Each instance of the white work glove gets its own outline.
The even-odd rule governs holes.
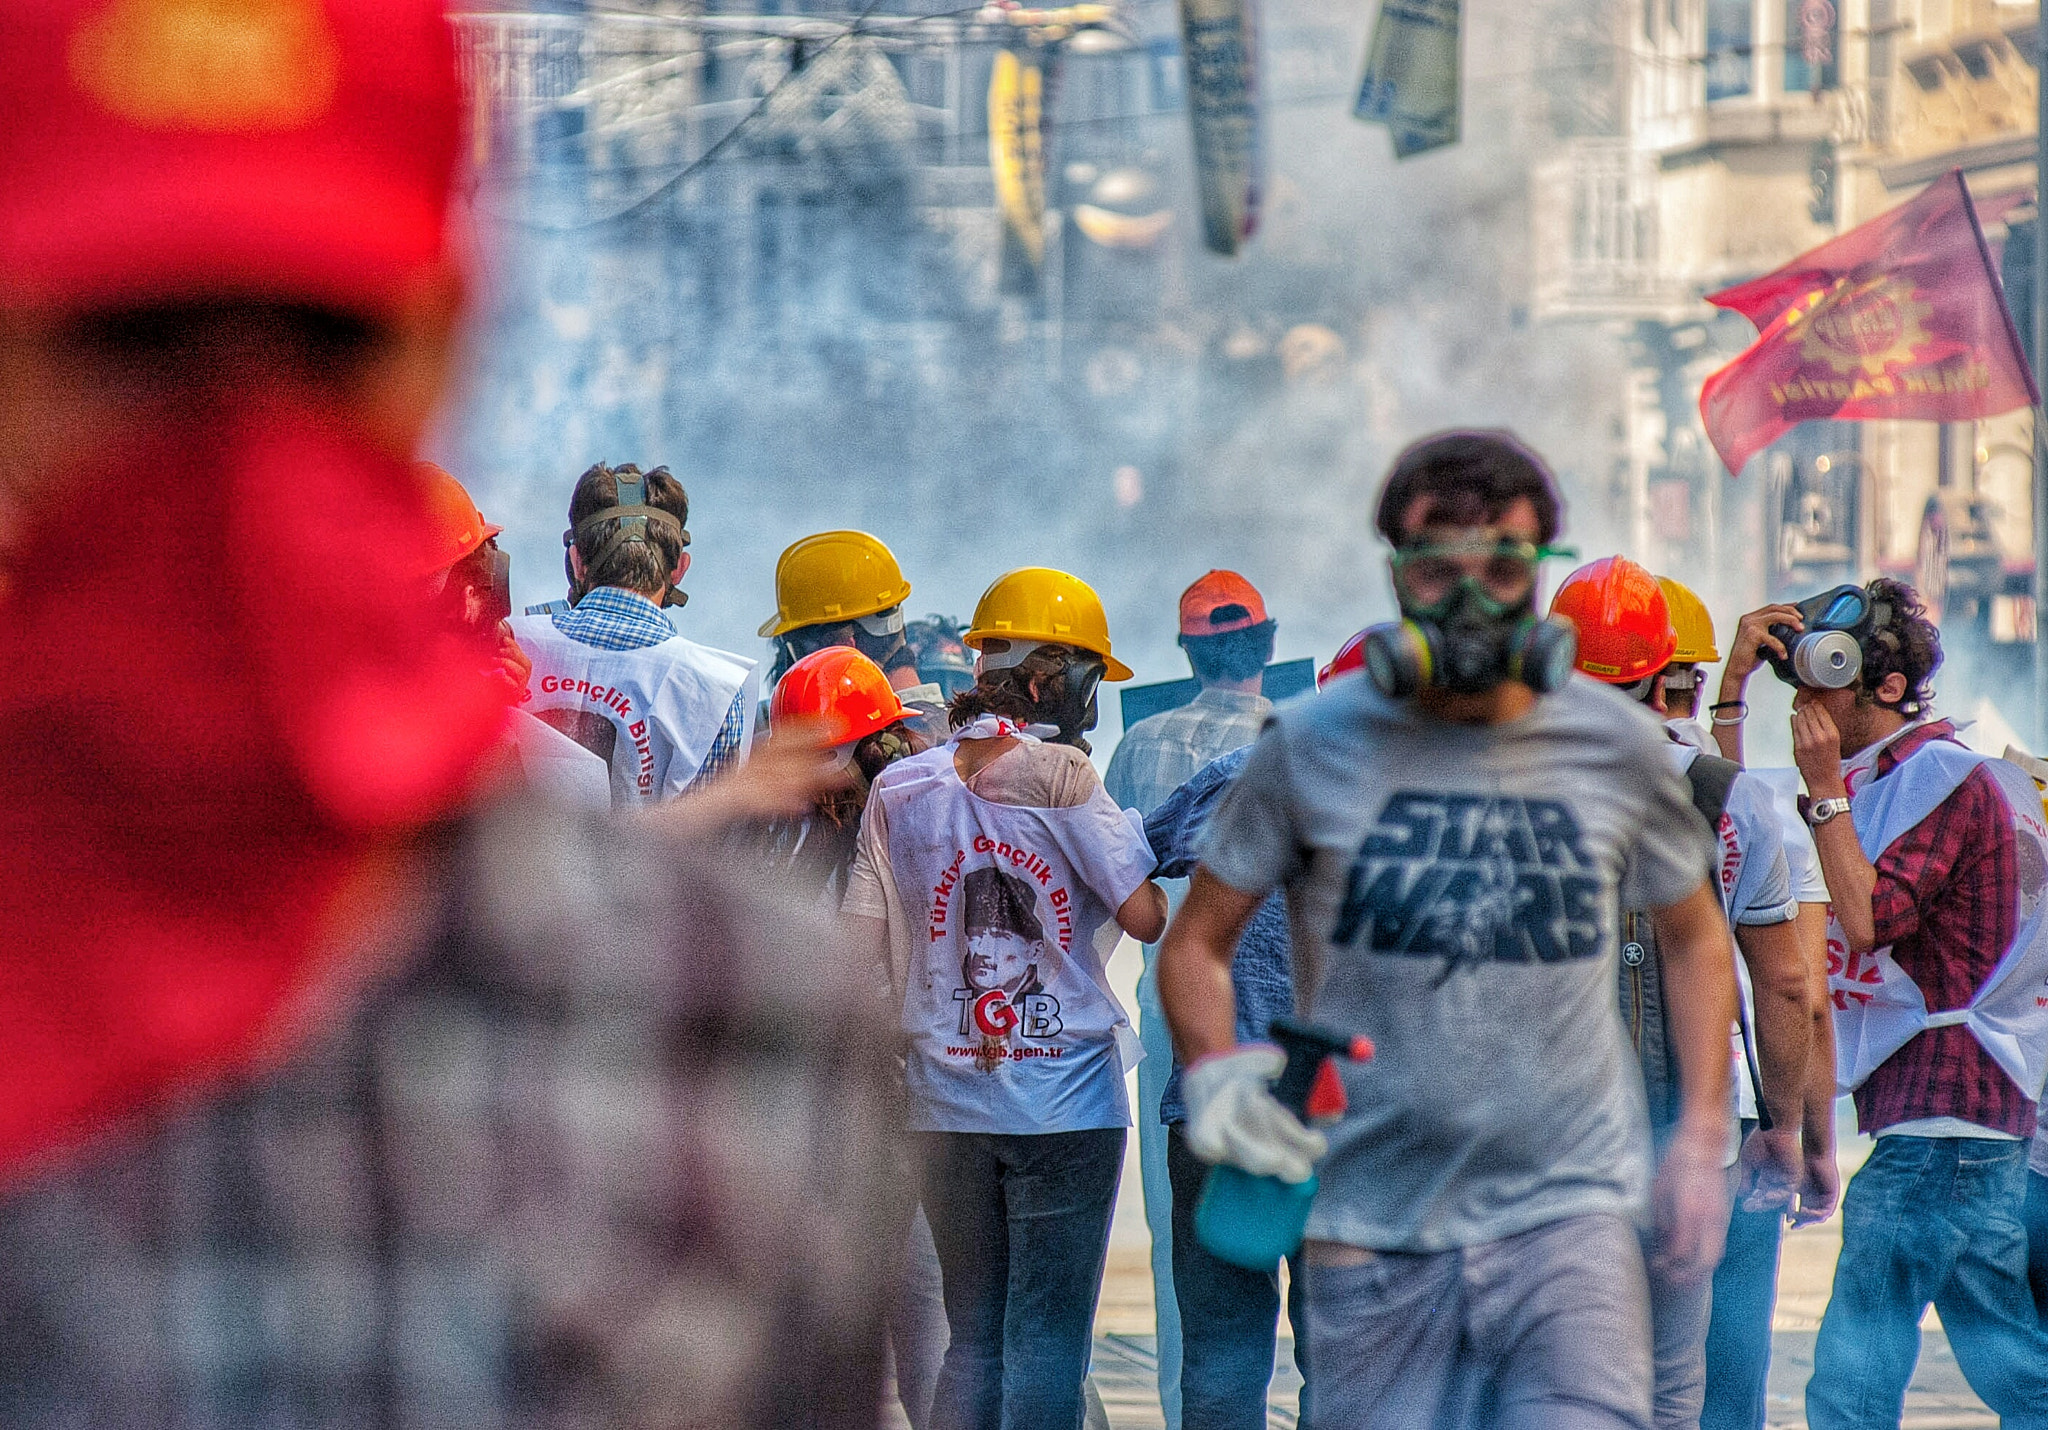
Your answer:
[[[1230,1164],[1254,1175],[1273,1176],[1290,1183],[1306,1182],[1313,1173],[1314,1163],[1327,1152],[1327,1139],[1297,1118],[1273,1096],[1269,1086],[1285,1068],[1286,1054],[1271,1044],[1252,1044],[1202,1058],[1185,1070],[1182,1091],[1188,1111],[1187,1136],[1191,1149],[1206,1162]]]

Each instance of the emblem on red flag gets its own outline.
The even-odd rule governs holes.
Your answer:
[[[2038,399],[1962,176],[1953,170],[1914,199],[1757,279],[1709,296],[1708,301],[1744,314],[1759,326],[1759,337],[1743,354],[1706,380],[1700,410],[1709,438],[1731,472],[1738,472],[1750,457],[1802,420],[1899,418],[1952,421],[1988,416],[2030,405]]]

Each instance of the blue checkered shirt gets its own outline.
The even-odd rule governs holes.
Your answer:
[[[1231,972],[1235,1005],[1235,1034],[1240,1043],[1267,1041],[1272,1018],[1294,1013],[1289,929],[1284,894],[1276,891],[1262,902],[1245,928],[1233,957]],[[1248,744],[1220,757],[1176,790],[1145,820],[1145,835],[1160,860],[1155,877],[1176,878],[1191,875],[1198,861],[1196,853],[1211,815],[1252,754]],[[1160,1120],[1168,1125],[1186,1121],[1187,1114],[1181,1095],[1181,1068],[1178,1059],[1162,1096]]]
[[[586,645],[616,651],[640,649],[665,642],[678,634],[658,604],[643,595],[618,587],[605,586],[592,589],[569,609],[550,612],[550,618],[559,632]],[[734,700],[692,782],[693,786],[727,771],[739,762],[745,730],[745,694],[743,690]]]
[[[1265,696],[1206,688],[1185,705],[1141,720],[1123,734],[1105,774],[1105,786],[1120,806],[1148,814],[1170,794],[1217,757],[1255,741],[1273,704]]]

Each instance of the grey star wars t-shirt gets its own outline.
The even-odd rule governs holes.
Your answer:
[[[1276,712],[1210,826],[1200,859],[1221,881],[1250,894],[1285,885],[1292,931],[1297,1005],[1313,1020],[1375,1041],[1375,1059],[1343,1068],[1350,1109],[1333,1128],[1307,1235],[1381,1250],[1433,1251],[1498,1239],[1567,1217],[1597,1213],[1645,1215],[1651,1158],[1641,1082],[1614,997],[1619,908],[1668,906],[1700,887],[1712,846],[1655,719],[1640,705],[1580,676],[1521,719],[1487,728],[1444,723],[1382,696],[1367,678],[1350,678]]]

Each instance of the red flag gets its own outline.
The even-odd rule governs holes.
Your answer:
[[[1760,336],[1742,355],[1706,379],[1700,411],[1709,437],[1731,473],[1738,473],[1749,458],[1801,421],[1879,419],[1965,420],[2011,411],[2040,401],[1962,174],[1955,169],[1909,201],[1761,277],[1711,295],[1708,302],[1740,312],[1758,326]]]

